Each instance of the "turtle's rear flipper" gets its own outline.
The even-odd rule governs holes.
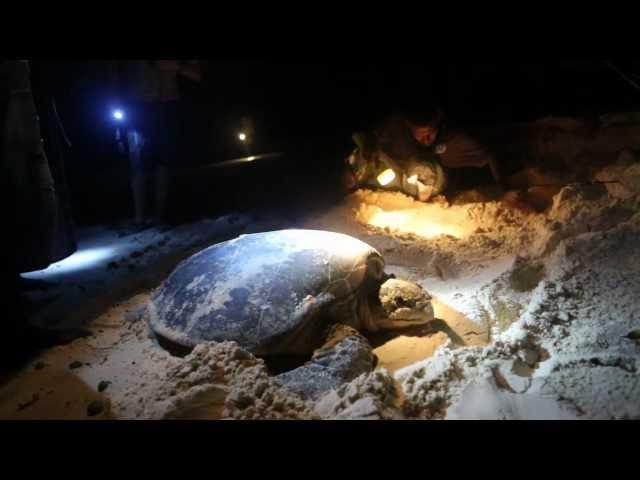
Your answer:
[[[329,328],[325,339],[325,343],[319,348],[314,351],[312,359],[320,358],[327,355],[331,355],[335,347],[341,342],[351,336],[363,338],[358,331],[351,327],[343,324],[334,324]]]

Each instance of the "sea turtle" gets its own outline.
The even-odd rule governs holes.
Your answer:
[[[374,331],[384,328],[397,328],[430,322],[434,318],[430,295],[419,286],[384,273],[384,259],[373,247],[349,235],[317,230],[290,229],[244,235],[209,247],[181,262],[153,294],[147,306],[147,313],[151,328],[158,336],[184,347],[193,347],[202,342],[232,340],[255,355],[307,355],[322,346],[328,329],[339,323],[360,331]]]

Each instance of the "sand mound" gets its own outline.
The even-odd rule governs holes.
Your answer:
[[[640,215],[602,216],[609,209],[624,210],[605,195],[592,195],[592,191],[568,189],[561,192],[550,215],[561,223],[560,237],[548,237],[550,254],[541,258],[538,265],[522,258],[492,282],[476,292],[476,301],[483,304],[483,311],[494,330],[491,344],[483,348],[452,349],[444,346],[431,358],[398,371],[395,376],[403,385],[412,414],[422,418],[639,418],[640,378],[638,372],[640,353],[631,333],[640,325],[637,313],[640,266],[638,260]],[[511,300],[514,309],[510,319],[506,319],[508,312],[499,299]],[[589,222],[601,231],[589,232],[579,222]]]
[[[46,351],[0,389],[0,415],[4,418],[100,418],[157,419],[164,418],[250,419],[509,418],[640,418],[640,366],[638,300],[640,296],[640,202],[634,181],[637,163],[631,158],[596,173],[603,180],[627,176],[626,183],[574,184],[561,188],[546,211],[539,213],[516,208],[504,201],[477,201],[452,205],[440,201],[424,205],[400,193],[359,190],[341,205],[299,226],[348,233],[376,247],[385,257],[389,272],[418,282],[435,298],[436,327],[372,341],[380,367],[322,395],[317,401],[306,400],[269,375],[264,362],[230,342],[202,344],[184,358],[172,356],[157,344],[145,323],[126,313],[145,305],[149,291],[112,307],[91,322],[92,336]]]

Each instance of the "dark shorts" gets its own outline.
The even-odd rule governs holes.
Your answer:
[[[134,170],[148,170],[159,165],[169,168],[175,163],[178,157],[182,125],[182,113],[180,104],[176,102],[151,102],[147,103],[130,104],[128,114],[129,118],[128,133],[137,132],[141,133],[145,143],[138,154],[130,154],[131,165]],[[129,141],[130,152],[135,149],[130,139]]]
[[[446,151],[440,155],[442,165],[448,168],[468,168],[470,167],[481,168],[489,165],[492,159],[492,155],[485,146],[471,137],[461,132],[457,132],[447,135],[442,143],[446,146]]]

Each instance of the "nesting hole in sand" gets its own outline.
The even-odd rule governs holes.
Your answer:
[[[432,356],[439,347],[450,341],[451,348],[457,348],[467,346],[486,345],[490,339],[488,333],[481,327],[456,310],[434,298],[432,302],[434,307],[435,319],[429,324],[394,330],[383,331],[367,334],[368,339],[374,349],[374,353],[378,359],[378,367],[385,368],[392,372]]]
[[[367,332],[365,336],[373,348],[375,349],[384,345],[398,337],[426,337],[438,333],[440,324],[444,324],[446,326],[445,322],[439,319],[436,319],[432,322],[425,325],[420,325],[391,330],[383,330],[376,332]]]

